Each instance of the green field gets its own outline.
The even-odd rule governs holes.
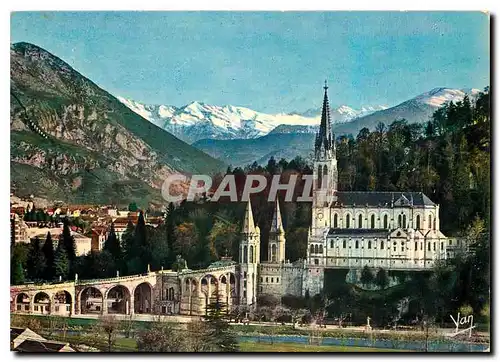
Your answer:
[[[315,345],[308,345],[296,343],[278,343],[270,344],[266,343],[244,342],[239,342],[240,352],[411,352],[407,350],[385,349],[368,347],[346,346],[337,346]]]

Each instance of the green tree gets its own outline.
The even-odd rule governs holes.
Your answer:
[[[228,320],[228,315],[227,306],[222,300],[220,293],[217,293],[216,300],[208,304],[206,310],[206,314],[204,317],[207,327],[206,341],[214,347],[214,351],[223,352],[233,352],[238,351],[238,344],[235,336],[231,330]]]
[[[389,281],[387,273],[384,268],[379,268],[375,277],[375,284],[382,289],[385,289],[389,283]]]
[[[367,265],[365,265],[361,273],[360,282],[364,285],[369,285],[373,282],[374,278],[372,273],[370,269]]]
[[[138,211],[138,207],[136,203],[137,202],[131,202],[129,205],[128,210],[131,212],[136,212]]]
[[[50,232],[49,233],[48,231],[47,236],[42,248],[42,251],[45,257],[46,262],[46,266],[44,274],[44,278],[47,280],[52,280],[54,277],[54,257],[55,259],[54,251],[54,247],[52,238]]]
[[[105,241],[103,249],[109,252],[117,262],[121,260],[121,248],[120,243],[117,237],[115,232],[114,223],[112,223],[106,241]]]
[[[56,250],[54,262],[54,272],[56,277],[60,277],[64,280],[68,279],[69,269],[69,263],[67,251],[66,251],[63,243],[61,242],[60,241]]]
[[[12,259],[11,262],[11,284],[14,285],[19,285],[24,284],[25,280],[24,269],[21,262],[14,259]]]
[[[44,279],[44,274],[46,266],[46,260],[38,237],[35,237],[31,244],[31,246],[28,258],[28,274],[31,280],[40,280]]]
[[[69,263],[70,273],[71,271],[72,265],[76,258],[76,245],[75,240],[71,233],[69,221],[66,217],[63,226],[63,231],[60,237],[62,243],[67,254],[67,259]]]

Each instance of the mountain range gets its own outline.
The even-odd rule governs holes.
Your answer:
[[[180,107],[168,105],[156,105],[146,104],[118,96],[119,100],[133,111],[160,127],[186,142],[191,143],[204,139],[218,139],[222,140],[237,139],[252,139],[266,135],[281,125],[300,126],[314,126],[320,123],[321,109],[311,109],[302,113],[294,112],[287,114],[267,114],[243,107],[230,105],[223,106],[211,105],[195,101],[187,105]],[[344,105],[331,110],[332,123],[337,124],[342,124],[364,115],[370,114],[378,110],[385,110],[386,106],[369,106],[356,109]]]
[[[160,191],[165,178],[172,173],[213,173],[225,169],[224,163],[185,143],[132,111],[113,96],[79,73],[58,57],[35,45],[23,42],[11,45],[11,62],[10,115],[11,187],[18,196],[34,195],[48,199],[82,203],[104,203],[127,204],[132,201],[144,206],[163,203]]]
[[[310,109],[304,112],[293,112],[289,114],[267,114],[241,107],[208,105],[198,102],[193,102],[183,107],[160,105],[149,105],[119,97],[117,98],[133,111],[213,157],[233,166],[243,166],[253,162],[266,163],[270,157],[291,159],[298,155],[308,158],[311,154],[315,135],[319,127],[321,109]],[[388,126],[395,120],[406,119],[408,123],[425,123],[431,118],[433,113],[446,103],[461,101],[467,94],[473,101],[479,93],[478,89],[435,88],[392,107],[383,106],[363,107],[358,110],[345,106],[331,108],[332,129],[337,136],[351,134],[356,136],[361,129],[365,127],[372,131],[380,122]]]

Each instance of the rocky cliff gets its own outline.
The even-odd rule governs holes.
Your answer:
[[[70,201],[125,203],[139,199],[144,203],[161,202],[160,189],[163,182],[168,175],[175,172],[192,173],[213,173],[223,169],[223,164],[180,140],[136,114],[108,93],[80,74],[60,59],[35,45],[24,43],[11,45],[11,183],[17,194],[31,194]]]

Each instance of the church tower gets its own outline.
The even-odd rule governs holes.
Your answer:
[[[239,248],[239,258],[240,270],[239,281],[240,279],[239,287],[241,304],[249,305],[256,302],[257,292],[257,281],[258,267],[260,260],[260,228],[254,224],[253,214],[250,199],[247,204],[243,225],[240,245]]]
[[[279,204],[279,201],[277,197],[272,223],[269,236],[268,251],[268,261],[271,263],[278,263],[282,264],[285,260],[285,245],[286,241]]]
[[[331,225],[327,221],[329,204],[335,200],[336,196],[338,176],[336,154],[335,138],[331,130],[331,118],[327,91],[328,87],[325,80],[324,92],[324,96],[320,128],[316,136],[313,172],[313,217],[312,221],[314,229]]]

